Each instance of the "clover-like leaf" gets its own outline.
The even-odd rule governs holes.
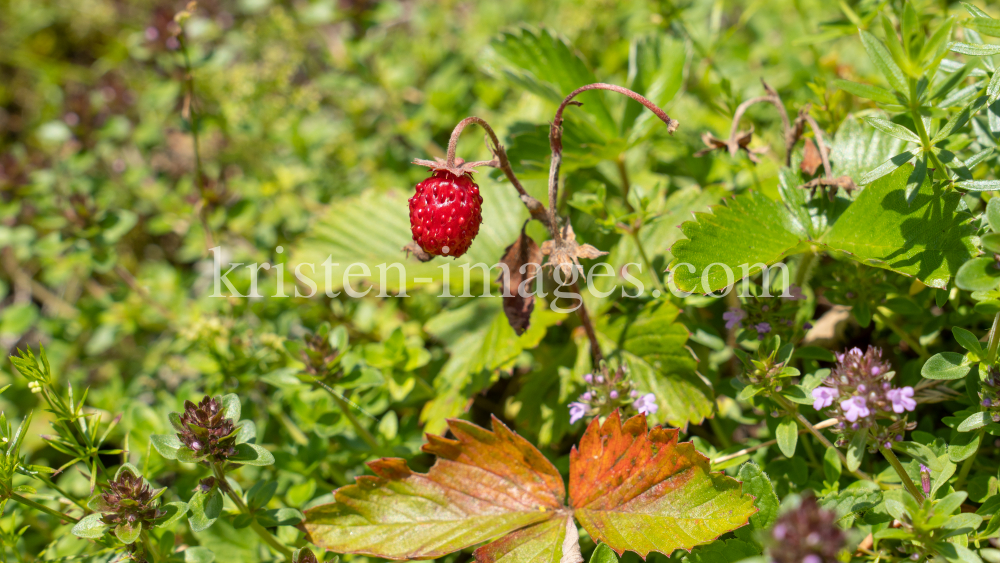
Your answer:
[[[645,558],[652,550],[668,554],[679,548],[690,549],[746,524],[754,512],[753,497],[741,493],[738,481],[709,471],[709,460],[695,451],[692,443],[677,443],[678,429],[648,428],[643,415],[622,422],[616,410],[602,425],[595,419],[570,457],[570,506],[565,505],[565,486],[557,470],[536,448],[494,418],[492,432],[461,420],[448,420],[454,440],[429,434],[424,450],[439,457],[427,474],[415,473],[400,459],[385,458],[369,463],[376,476],[357,477],[357,483],[334,491],[335,502],[307,509],[304,527],[312,543],[328,550],[394,559],[424,559],[437,557],[493,539],[475,552],[477,562],[533,563],[540,560],[567,563],[582,563],[574,516],[595,540],[602,541],[618,553],[633,550]]]

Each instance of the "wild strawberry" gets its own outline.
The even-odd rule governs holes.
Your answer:
[[[469,172],[457,174],[447,170],[438,169],[434,171],[431,177],[416,186],[416,194],[409,199],[410,220],[413,239],[427,255],[459,257],[465,253],[478,233],[482,221],[481,210],[482,199],[477,185]]]

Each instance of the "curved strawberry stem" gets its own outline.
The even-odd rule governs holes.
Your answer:
[[[549,138],[552,155],[549,178],[549,206],[550,220],[554,225],[556,221],[556,213],[559,175],[562,155],[562,134],[563,112],[568,105],[583,105],[579,102],[574,102],[573,98],[583,92],[591,90],[609,90],[627,96],[641,104],[651,111],[667,125],[670,135],[678,128],[679,122],[671,118],[660,108],[654,103],[636,92],[620,86],[603,83],[594,83],[577,88],[565,98],[557,110],[551,126]]]
[[[550,216],[546,211],[543,204],[526,192],[514,173],[504,148],[500,143],[493,129],[485,120],[476,116],[470,116],[459,122],[453,130],[448,145],[446,157],[446,166],[450,169],[457,169],[456,160],[457,143],[464,129],[471,124],[476,124],[483,128],[487,133],[489,140],[492,144],[489,148],[496,158],[490,161],[477,161],[463,164],[466,169],[482,165],[500,168],[519,194],[523,202],[533,217],[539,220],[548,227],[550,231],[555,231],[555,224],[550,222]]]

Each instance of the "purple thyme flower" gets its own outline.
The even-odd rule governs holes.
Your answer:
[[[740,324],[746,316],[746,312],[738,308],[733,308],[723,314],[723,318],[726,322],[726,329],[731,329]]]
[[[758,333],[758,339],[763,340],[766,334],[771,331],[771,327],[770,323],[763,322],[756,325],[755,328]]]
[[[593,383],[593,374],[587,373],[589,374],[584,375],[583,378],[586,383],[591,384]]]
[[[816,411],[831,406],[835,398],[839,397],[839,390],[828,387],[822,386],[812,390],[812,396],[814,400],[813,406]]]
[[[912,387],[907,386],[902,388],[889,390],[885,395],[892,403],[892,410],[898,414],[907,411],[913,411],[916,406],[916,402],[912,399],[914,392]]]
[[[618,399],[619,395],[618,391],[614,390],[613,390],[609,393],[609,397],[613,400]]]
[[[578,398],[579,401],[583,403],[588,403],[593,399],[591,391],[587,391]]]
[[[651,393],[647,393],[636,400],[632,405],[640,414],[650,415],[656,413],[658,410],[658,406],[656,403],[656,399],[655,395]]]
[[[790,285],[787,292],[791,295],[785,299],[793,301],[804,300],[805,297],[801,288],[795,285]]]
[[[574,402],[569,404],[570,418],[570,424],[573,424],[578,421],[582,419],[586,414],[588,410],[588,406],[586,404],[578,402]]]
[[[870,415],[870,411],[864,398],[855,396],[841,402],[840,406],[844,411],[844,415],[847,420],[851,422],[855,422],[860,418],[866,417]]]

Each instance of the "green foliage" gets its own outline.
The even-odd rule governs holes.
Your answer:
[[[975,563],[998,560],[1000,403],[1000,181],[997,174],[1000,127],[1000,20],[993,4],[912,2],[607,2],[247,1],[180,4],[91,2],[0,2],[0,343],[10,360],[0,370],[0,561],[144,561],[155,563],[381,561],[380,556],[479,562],[705,563],[924,560]],[[408,254],[408,196],[428,172],[411,161],[445,156],[454,124],[471,114],[490,122],[512,165],[508,171],[479,167],[484,222],[468,254],[421,263]],[[498,263],[521,233],[546,252],[533,302],[499,299]],[[623,85],[657,105],[681,124],[675,131],[635,99],[604,90],[585,91],[564,109],[554,223],[527,204],[536,199],[547,208],[554,113],[569,93],[592,82]],[[831,391],[838,379],[857,377],[842,355],[871,344],[882,352],[877,389]],[[553,277],[571,227],[584,277],[573,291]],[[456,143],[464,161],[489,161],[500,153],[475,124]],[[531,323],[520,336],[507,319],[516,308]],[[815,527],[788,537],[789,522]]]

